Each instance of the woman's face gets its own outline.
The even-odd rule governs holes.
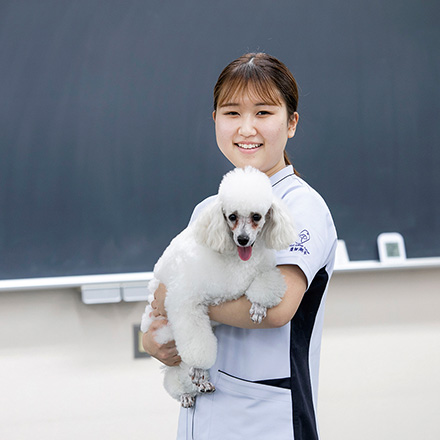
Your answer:
[[[217,143],[224,156],[235,166],[241,168],[250,165],[271,176],[285,167],[284,156],[284,150],[288,139],[294,136],[298,120],[298,112],[289,118],[286,105],[280,97],[280,104],[276,105],[263,102],[256,94],[246,92],[241,95],[235,96],[228,101],[219,106],[213,114],[215,125]]]

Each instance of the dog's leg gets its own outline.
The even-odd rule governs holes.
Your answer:
[[[191,367],[189,371],[189,375],[191,379],[193,384],[195,384],[197,388],[200,393],[212,393],[215,391],[215,387],[209,380],[209,374],[208,370],[201,369],[199,368]]]
[[[206,307],[201,305],[193,305],[186,303],[179,306],[181,307],[169,307],[168,312],[168,318],[171,325],[179,354],[183,361],[190,366],[207,370],[214,364],[217,352],[217,340],[212,330]]]
[[[283,277],[279,269],[275,268],[274,269],[263,273],[255,278],[246,292],[246,296],[252,304],[250,311],[250,315],[253,322],[257,323],[261,323],[266,316],[267,308],[273,307],[279,304],[286,290],[286,285]]]
[[[164,386],[167,391],[172,397],[181,402],[182,406],[186,407],[190,407],[190,402],[194,403],[195,397],[198,392],[197,386],[193,384],[189,376],[189,367],[182,362],[179,366],[173,367],[163,367],[165,373],[164,378]]]
[[[216,387],[208,380],[209,376],[207,371],[215,362],[217,351],[217,340],[212,330],[206,306],[197,305],[193,305],[186,303],[176,311],[171,307],[168,311],[168,318],[172,325],[178,351],[184,363],[192,367],[189,372],[189,376],[192,382],[197,388],[199,392],[205,393],[214,392]]]

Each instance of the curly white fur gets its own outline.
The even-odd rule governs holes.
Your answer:
[[[166,285],[167,291],[165,305],[169,324],[156,332],[156,339],[160,344],[174,339],[182,361],[179,367],[165,367],[164,386],[171,396],[181,401],[183,406],[192,406],[197,392],[214,392],[214,387],[209,381],[208,370],[215,362],[217,351],[217,343],[207,311],[207,306],[235,299],[245,294],[251,303],[250,318],[259,323],[266,315],[266,309],[278,305],[286,289],[284,279],[276,266],[275,251],[286,248],[295,241],[296,235],[288,212],[281,201],[274,197],[270,181],[266,175],[251,167],[238,168],[228,173],[221,182],[217,199],[203,210],[197,219],[176,237],[172,241],[154,267],[154,277],[149,286],[151,299],[160,282]],[[152,321],[150,305],[147,305],[142,319],[141,330],[146,333]]]

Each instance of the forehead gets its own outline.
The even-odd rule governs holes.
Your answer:
[[[284,104],[283,100],[279,91],[274,84],[267,83],[254,83],[250,81],[246,82],[231,81],[230,85],[226,85],[222,88],[217,105],[220,107],[228,103],[242,103],[247,97],[252,103],[257,103],[281,106]]]

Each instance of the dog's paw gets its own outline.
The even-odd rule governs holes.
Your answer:
[[[208,381],[209,377],[208,371],[200,368],[192,367],[189,369],[189,373],[192,383],[198,386],[202,383],[204,383]]]
[[[197,388],[199,392],[205,394],[209,394],[215,392],[215,387],[211,382],[207,381],[205,382],[203,382],[197,385]]]
[[[189,370],[189,374],[192,381],[197,387],[198,392],[207,394],[208,393],[212,393],[215,391],[215,387],[209,380],[209,375],[208,371],[200,368],[191,367]]]
[[[267,314],[267,308],[258,303],[252,303],[252,305],[250,309],[250,316],[253,322],[259,324],[260,324]]]
[[[182,407],[185,408],[190,408],[194,406],[195,402],[195,396],[188,394],[184,394],[180,396],[180,402]]]

